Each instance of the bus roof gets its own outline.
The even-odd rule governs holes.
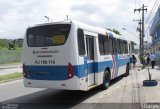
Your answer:
[[[35,27],[48,25],[59,24],[73,24],[79,27],[80,28],[84,29],[88,31],[97,33],[106,35],[107,33],[109,37],[117,38],[123,40],[130,41],[124,37],[120,35],[118,35],[113,32],[100,27],[97,27],[91,26],[87,24],[82,23],[77,21],[73,21],[69,20],[70,21],[63,21],[51,22],[39,24],[37,24],[33,26],[29,26],[28,28],[32,28]]]

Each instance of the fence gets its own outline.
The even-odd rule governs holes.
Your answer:
[[[0,50],[0,64],[10,63],[15,62],[21,62],[22,60],[22,50],[20,49],[18,50]]]

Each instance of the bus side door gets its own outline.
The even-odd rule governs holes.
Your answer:
[[[88,72],[88,86],[94,85],[95,83],[95,65],[94,61],[95,63],[94,54],[94,37],[87,35],[86,36],[86,42],[87,54],[87,58],[88,70],[87,68]]]

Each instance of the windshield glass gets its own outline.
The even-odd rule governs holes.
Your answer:
[[[52,46],[56,46],[65,44],[66,41],[68,37],[70,31],[71,25],[69,24],[58,24],[56,25],[48,25],[36,27],[30,28],[27,30],[27,40],[28,46],[33,47],[37,47]]]

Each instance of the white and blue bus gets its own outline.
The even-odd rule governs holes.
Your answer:
[[[40,24],[35,26],[30,27],[26,30],[26,34],[24,40],[23,65],[24,87],[47,88],[51,88],[69,90],[81,90],[86,91],[100,85],[106,90],[109,86],[110,80],[111,80],[124,74],[128,74],[129,70],[131,54],[131,42],[126,40],[122,37],[115,34],[107,30],[101,28],[95,27],[72,21],[65,21],[59,22]]]

